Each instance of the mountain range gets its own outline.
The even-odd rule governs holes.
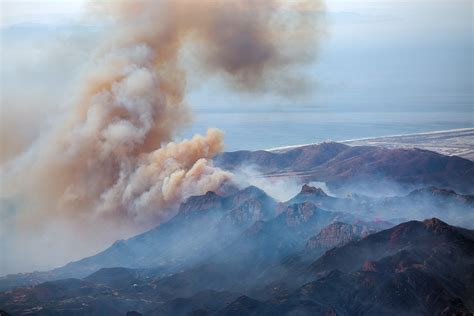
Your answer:
[[[340,238],[342,242],[316,259],[309,259],[307,250],[261,265],[261,258],[255,258],[253,253],[236,253],[245,257],[233,262],[209,261],[170,275],[161,275],[150,269],[105,268],[82,279],[66,279],[42,283],[31,287],[21,287],[0,294],[0,304],[13,315],[68,315],[72,314],[97,315],[122,315],[135,309],[146,315],[316,315],[337,314],[400,315],[467,314],[474,309],[474,231],[452,226],[434,218],[423,221],[411,221],[365,236],[356,233],[354,238]],[[327,228],[323,234],[337,240],[340,230]]]
[[[474,161],[454,156],[447,156],[431,151],[414,148],[402,148],[391,149],[374,146],[351,146],[333,142],[321,143],[323,144],[302,146],[291,149],[275,151],[239,151],[223,153],[215,158],[215,164],[224,169],[234,171],[244,168],[251,168],[268,177],[291,177],[299,179],[303,183],[314,181],[323,182],[333,191],[338,192],[380,193],[384,189],[396,187],[399,192],[406,193],[417,188],[429,186],[451,189],[463,194],[474,194]]]
[[[256,166],[269,177],[297,174],[299,181],[326,181],[332,192],[327,192],[313,185],[303,184],[299,193],[286,201],[278,201],[259,188],[230,186],[223,190],[190,197],[182,203],[176,216],[155,228],[126,240],[119,240],[100,253],[49,271],[0,276],[0,314],[23,315],[358,315],[430,315],[473,314],[474,307],[474,197],[471,193],[473,162],[461,158],[444,156],[421,150],[393,150],[362,147],[354,148],[333,142],[280,152],[246,152],[226,153],[215,159],[216,164],[228,170],[237,171],[243,163]],[[374,190],[389,182],[411,189],[399,190],[397,195],[334,194],[363,182]]]

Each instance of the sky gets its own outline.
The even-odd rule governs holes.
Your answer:
[[[210,86],[194,93],[194,101],[201,109],[194,132],[211,122],[228,131],[227,136],[229,150],[265,148],[295,144],[431,131],[474,126],[473,65],[473,1],[345,1],[329,0],[327,4],[327,33],[322,41],[318,61],[308,69],[314,81],[312,94],[299,100],[247,99],[227,93],[221,94]],[[229,114],[221,113],[223,108],[235,113]],[[239,129],[239,138],[233,137]],[[222,109],[217,115],[215,108]]]
[[[1,25],[6,26],[21,23],[55,22],[59,19],[63,19],[73,17],[77,17],[83,10],[86,1],[82,0],[35,0],[25,1],[21,0],[17,1],[11,0],[1,0]]]
[[[220,127],[226,134],[226,150],[267,148],[302,143],[421,132],[474,126],[473,59],[473,2],[469,0],[422,0],[410,1],[388,0],[371,1],[355,0],[327,0],[326,26],[316,62],[303,70],[311,81],[309,93],[289,99],[267,95],[259,96],[237,94],[221,84],[219,78],[202,78],[197,74],[189,77],[187,101],[194,110],[194,123],[177,138],[186,138],[197,132],[202,133],[210,126]],[[74,41],[88,41],[94,47],[94,36],[101,33],[79,19],[86,1],[79,0],[19,1],[1,1],[2,48],[1,63],[2,89],[5,95],[26,83],[31,87],[33,97],[52,82],[63,86],[61,90],[51,92],[48,98],[49,106],[38,110],[39,114],[57,110],[61,92],[67,91],[82,63],[87,60],[87,51],[61,50],[59,46],[74,47]],[[63,68],[52,67],[51,60],[62,62]],[[26,111],[33,110],[26,99],[22,104]]]

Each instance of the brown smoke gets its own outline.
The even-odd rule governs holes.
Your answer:
[[[296,5],[293,0],[288,4],[275,0],[177,0],[131,1],[106,1],[91,5],[94,16],[112,24],[108,40],[94,53],[77,96],[72,98],[71,113],[52,130],[41,136],[28,152],[7,164],[3,171],[9,181],[9,193],[25,199],[28,222],[48,221],[48,217],[74,218],[75,223],[110,223],[139,230],[156,224],[174,214],[177,204],[189,196],[217,189],[233,175],[212,166],[211,159],[223,149],[222,134],[211,128],[205,136],[197,136],[179,143],[171,142],[175,134],[189,122],[189,113],[184,101],[186,82],[186,72],[180,68],[180,54],[185,43],[193,43],[188,48],[199,61],[198,74],[204,78],[210,75],[222,76],[233,88],[253,92],[271,89],[287,94],[290,86],[301,83],[291,75],[290,67],[308,61],[316,44],[313,13],[321,9],[319,1]]]

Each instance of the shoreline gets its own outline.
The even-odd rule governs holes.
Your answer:
[[[419,148],[433,151],[450,156],[459,156],[474,161],[474,127],[472,128],[465,128],[444,130],[406,134],[389,135],[385,136],[360,138],[336,141],[335,142],[353,146],[369,145],[374,146],[380,146],[390,148]],[[318,145],[325,142],[316,142],[312,143],[284,146],[264,150],[274,152],[280,152],[307,146]]]

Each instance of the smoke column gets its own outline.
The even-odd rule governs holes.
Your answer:
[[[175,214],[177,205],[186,197],[217,189],[224,183],[232,179],[232,175],[213,166],[211,159],[223,150],[222,133],[214,129],[208,130],[206,135],[175,143],[172,138],[190,121],[190,113],[185,103],[186,71],[180,67],[180,53],[185,45],[199,61],[194,73],[204,78],[211,75],[219,76],[235,89],[249,93],[272,91],[288,95],[302,86],[303,81],[292,75],[292,67],[309,62],[314,55],[317,33],[314,13],[322,10],[319,1],[283,3],[275,0],[234,0],[228,1],[206,0],[159,0],[155,1],[113,1],[90,4],[91,15],[109,24],[107,38],[92,55],[76,95],[71,96],[69,111],[52,129],[41,134],[34,144],[20,155],[2,166],[2,177],[4,198],[19,201],[14,219],[15,227],[28,227],[33,230],[53,222],[71,226],[74,234],[93,235],[98,239],[107,232],[107,241],[135,233],[155,225]]]

